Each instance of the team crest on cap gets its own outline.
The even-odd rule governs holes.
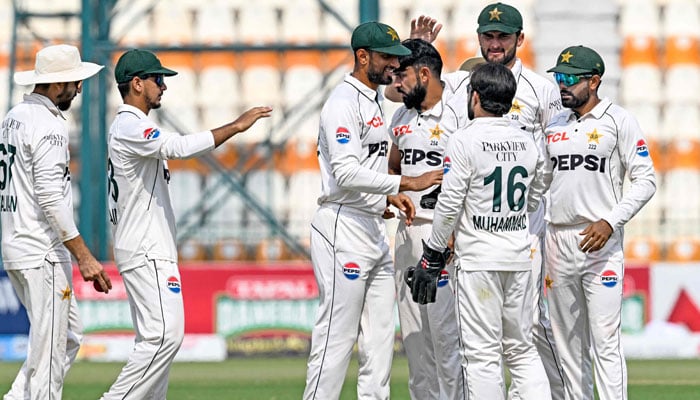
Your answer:
[[[601,283],[605,286],[611,288],[616,286],[619,280],[618,276],[614,271],[610,270],[606,270],[601,273]]]
[[[495,6],[494,9],[489,12],[489,21],[491,21],[495,20],[500,21],[500,16],[503,12],[498,10],[497,6],[496,8]]]
[[[178,295],[181,291],[181,286],[180,282],[178,278],[174,276],[170,276],[167,280],[167,288],[172,292]]]
[[[386,33],[391,36],[392,40],[396,40],[397,41],[399,40],[399,36],[398,34],[393,28],[389,27]]]
[[[569,51],[565,52],[567,53],[562,53],[561,56],[561,62],[564,63],[569,63],[571,58],[573,57],[573,54]]]
[[[155,128],[148,128],[144,131],[143,135],[144,139],[154,139],[159,137],[160,133],[159,129]]]
[[[450,171],[451,167],[451,160],[449,156],[445,156],[444,158],[443,167],[443,174],[447,174]]]
[[[438,287],[442,287],[446,286],[449,282],[449,273],[445,270],[443,269],[440,274],[437,284]]]
[[[347,144],[350,140],[350,133],[348,129],[342,126],[337,128],[336,133],[336,141],[341,144]]]
[[[360,268],[357,264],[353,262],[348,262],[350,263],[346,263],[343,267],[343,275],[350,280],[354,280],[358,278],[360,274]]]
[[[644,139],[639,139],[637,142],[636,147],[636,151],[639,156],[645,157],[649,156],[648,146],[647,145]]]

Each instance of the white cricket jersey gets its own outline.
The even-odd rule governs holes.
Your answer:
[[[2,138],[0,142],[0,157],[2,164],[0,168],[0,222],[2,226],[2,250],[4,269],[13,270],[39,267],[44,259],[53,262],[71,262],[70,254],[62,242],[78,237],[79,233],[74,222],[69,166],[69,137],[63,114],[49,98],[35,92],[24,96],[24,101],[11,109],[2,123]]]
[[[140,110],[130,105],[123,104],[118,107],[116,116],[109,130],[108,145],[108,192],[109,214],[114,240],[114,255],[119,271],[123,272],[141,265],[146,258],[177,262],[175,220],[168,189],[168,185],[170,176],[166,160],[195,157],[214,148],[214,140],[211,132],[207,131],[185,136],[175,133],[163,131]]]
[[[443,90],[442,99],[430,109],[420,113],[415,109],[407,109],[404,104],[394,113],[391,124],[391,137],[400,154],[400,165],[401,175],[413,177],[418,176],[426,172],[442,168],[443,156],[449,137],[460,128],[465,126],[468,121],[466,110],[456,110],[450,103],[453,97],[459,95],[466,96],[466,85],[463,85],[463,90],[455,93],[449,90]],[[437,189],[440,185],[434,185],[422,191],[408,191],[404,193],[411,198],[416,210],[415,218],[432,221],[433,217],[433,208],[424,208],[421,198]],[[401,214],[400,218],[405,219],[405,215]]]
[[[546,129],[546,158],[545,183],[549,185],[550,195],[554,200],[549,209],[547,221],[556,225],[571,225],[594,222],[604,218],[614,230],[619,229],[636,214],[653,195],[656,189],[655,172],[648,148],[637,120],[628,112],[605,98],[588,113],[578,118],[570,109],[559,114]],[[627,173],[631,182],[630,190],[623,196],[623,180]]]
[[[537,207],[544,189],[542,178],[544,162],[531,136],[512,125],[508,119],[504,118],[476,118],[467,127],[456,132],[450,138],[444,160],[444,174],[441,193],[435,210],[432,234],[427,244],[430,248],[441,250],[446,247],[448,238],[455,227],[455,251],[463,270],[517,271],[531,270],[528,212]]]
[[[379,216],[386,207],[386,195],[398,193],[401,176],[388,174],[389,133],[380,104],[382,100],[379,92],[368,87],[348,73],[343,82],[333,90],[321,111],[318,142],[319,162],[322,180],[322,193],[318,200],[318,204],[331,203],[341,204],[361,212]]]

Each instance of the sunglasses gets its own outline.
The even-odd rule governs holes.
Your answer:
[[[164,75],[162,74],[152,74],[154,75],[149,75],[139,76],[140,79],[145,80],[150,79],[148,78],[153,78],[154,83],[161,88],[164,84]]]
[[[580,82],[581,79],[587,79],[592,77],[594,75],[579,75],[567,74],[555,72],[554,77],[558,84],[564,84],[564,86],[569,87],[576,84]]]

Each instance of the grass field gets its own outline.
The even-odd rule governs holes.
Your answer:
[[[209,400],[273,400],[300,399],[304,388],[305,372],[305,360],[301,358],[268,358],[264,359],[239,359],[218,363],[175,363],[172,370],[168,400],[204,399]],[[700,360],[657,360],[653,361],[629,361],[629,400],[700,400]],[[123,364],[82,362],[76,364],[70,372],[64,387],[64,400],[96,400],[106,390],[116,377]],[[391,385],[392,399],[408,399],[407,380],[408,373],[406,358],[398,357],[394,362]],[[20,365],[16,363],[0,363],[0,395],[6,392]],[[352,362],[340,399],[356,399],[356,361]]]

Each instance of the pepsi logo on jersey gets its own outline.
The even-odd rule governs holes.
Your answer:
[[[438,287],[442,287],[446,286],[449,282],[449,274],[446,270],[442,270],[438,279],[437,285]]]
[[[337,128],[336,133],[336,140],[338,143],[345,144],[349,142],[350,140],[350,134],[348,129],[342,126]]]
[[[348,262],[350,263],[346,263],[343,267],[343,273],[345,277],[351,280],[354,280],[358,278],[360,274],[360,268],[357,264],[353,262]]]
[[[649,153],[647,145],[644,139],[639,139],[637,142],[636,147],[636,151],[639,156],[645,157],[649,156]]]
[[[160,133],[159,129],[155,128],[148,128],[144,131],[143,135],[144,139],[154,139],[159,137]]]
[[[444,157],[443,166],[443,174],[446,174],[450,171],[451,167],[451,160],[448,155]]]
[[[601,273],[601,283],[605,286],[611,288],[617,285],[619,279],[617,275],[614,271],[610,270],[606,270]]]
[[[170,276],[167,280],[167,286],[170,291],[174,293],[179,294],[181,291],[181,286],[180,282],[178,278],[174,276]]]

